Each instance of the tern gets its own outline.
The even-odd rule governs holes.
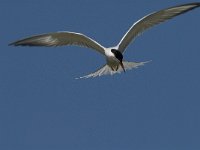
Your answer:
[[[89,37],[83,34],[74,32],[68,32],[66,31],[62,32],[58,32],[43,34],[33,36],[14,42],[8,45],[21,46],[48,46],[46,47],[55,46],[72,45],[86,47],[95,50],[104,56],[106,61],[105,65],[96,71],[88,75],[79,78],[85,78],[101,76],[102,75],[120,73],[143,65],[150,61],[142,62],[132,62],[124,61],[123,57],[123,53],[124,53],[128,45],[135,40],[135,38],[146,30],[154,26],[181,14],[185,13],[198,7],[200,7],[200,2],[196,2],[194,3],[189,3],[172,7],[155,12],[149,14],[145,16],[133,24],[130,28],[125,34],[120,41],[116,46],[107,48],[101,45],[97,42]]]

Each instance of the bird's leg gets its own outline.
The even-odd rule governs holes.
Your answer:
[[[114,68],[110,66],[111,70],[114,71]]]
[[[119,66],[118,64],[115,71],[117,71],[119,67]]]

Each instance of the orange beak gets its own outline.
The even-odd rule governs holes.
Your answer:
[[[120,64],[125,74],[125,69],[123,63],[121,61]]]

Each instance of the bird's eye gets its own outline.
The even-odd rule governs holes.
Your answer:
[[[116,50],[114,49],[110,49],[112,50],[110,51],[114,53]]]

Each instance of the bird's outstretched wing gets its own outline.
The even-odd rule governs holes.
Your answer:
[[[48,46],[46,47],[55,46],[72,45],[82,46],[90,48],[96,50],[102,54],[105,55],[104,52],[104,47],[98,43],[94,40],[80,33],[68,32],[54,32],[56,33],[51,33],[38,35],[30,37],[14,42],[8,45],[21,46]]]
[[[161,10],[157,12],[152,13],[146,16],[134,23],[131,27],[123,37],[119,43],[118,46],[119,51],[120,51],[123,53],[129,44],[139,35],[144,31],[147,29],[167,20],[184,13],[189,11],[195,8],[200,7],[200,2],[195,2],[197,3],[191,3],[177,6],[168,8],[166,9]]]

